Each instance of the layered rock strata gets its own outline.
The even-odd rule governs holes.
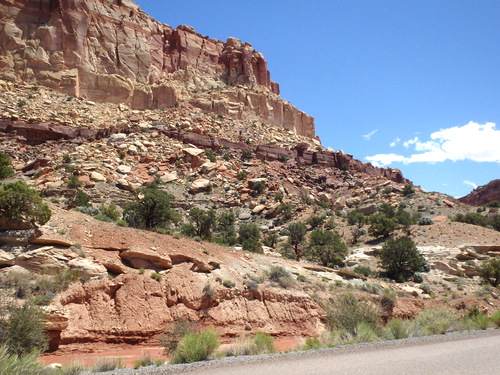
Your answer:
[[[71,96],[84,97],[91,100],[130,104],[135,108],[166,108],[182,103],[189,103],[206,111],[241,118],[253,118],[290,129],[301,135],[314,138],[314,119],[279,97],[279,85],[271,81],[267,63],[262,54],[248,44],[231,37],[225,42],[199,35],[192,27],[182,25],[176,28],[157,22],[142,11],[138,5],[128,0],[92,0],[83,2],[54,0],[0,0],[0,79],[11,81],[20,80],[53,88]]]

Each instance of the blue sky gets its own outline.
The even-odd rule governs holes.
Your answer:
[[[230,36],[251,44],[267,58],[272,80],[280,84],[282,97],[315,118],[316,130],[324,146],[342,150],[361,160],[401,169],[404,176],[428,191],[440,191],[457,197],[465,195],[477,185],[483,185],[500,176],[500,2],[480,0],[403,0],[263,1],[137,0],[141,8],[156,19],[173,27],[183,24],[193,26],[199,33],[225,41]]]

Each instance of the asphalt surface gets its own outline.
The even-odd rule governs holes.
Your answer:
[[[166,374],[241,375],[279,374],[292,375],[336,375],[376,375],[380,374],[415,375],[451,374],[456,375],[500,375],[500,330],[489,330],[465,334],[461,333],[369,344],[351,345],[342,347],[262,356],[250,356],[209,361],[186,365],[177,365],[143,368],[139,370],[120,370],[112,373],[119,374],[161,375]]]

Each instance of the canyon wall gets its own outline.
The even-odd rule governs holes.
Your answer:
[[[189,103],[206,111],[238,118],[252,118],[290,129],[301,135],[314,137],[314,119],[279,97],[279,85],[271,81],[267,63],[262,54],[248,44],[231,37],[225,42],[199,35],[192,27],[182,25],[174,28],[156,21],[143,12],[138,5],[128,0],[92,0],[83,2],[74,0],[0,0],[0,79],[11,81],[20,80],[34,84],[47,86],[72,96],[86,97],[90,100],[129,104],[138,109],[151,108],[166,108],[181,103]]]

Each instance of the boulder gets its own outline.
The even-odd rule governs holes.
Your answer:
[[[189,189],[190,193],[197,193],[201,192],[208,191],[211,189],[211,184],[210,180],[209,180],[201,178],[194,181],[193,181]]]
[[[166,255],[162,256],[150,250],[138,249],[131,249],[120,253],[120,258],[132,267],[138,269],[142,268],[146,269],[150,269],[163,270],[172,268],[172,262],[170,258]]]

